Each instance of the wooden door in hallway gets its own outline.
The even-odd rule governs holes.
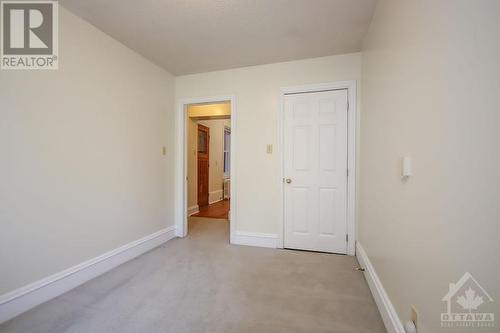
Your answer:
[[[347,113],[347,90],[337,90],[286,95],[284,102],[284,247],[289,248],[346,254],[347,250]]]
[[[200,207],[205,206],[209,204],[209,143],[210,137],[209,128],[205,126],[198,124],[198,134],[197,155],[198,193],[198,206]]]

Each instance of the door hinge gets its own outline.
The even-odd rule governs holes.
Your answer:
[[[349,240],[349,237],[347,233],[346,235],[346,242],[350,241]]]
[[[346,175],[348,178],[349,174],[349,169],[346,169]]]
[[[347,111],[349,111],[350,107],[349,101],[347,101]]]

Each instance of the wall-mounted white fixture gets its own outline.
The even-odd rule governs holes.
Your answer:
[[[411,157],[407,156],[404,156],[402,160],[402,179],[408,179],[412,174],[412,162]]]
[[[405,323],[404,327],[405,333],[417,333],[417,330],[415,324],[411,321],[409,321]]]

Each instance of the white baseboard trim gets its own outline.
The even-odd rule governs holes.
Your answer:
[[[104,254],[81,263],[77,265],[25,286],[3,295],[0,295],[0,324],[38,305],[54,298],[100,275],[146,252],[158,246],[175,237],[175,227],[171,226],[110,251]]]
[[[274,234],[270,234],[256,233],[250,232],[236,231],[235,233],[234,240],[233,244],[240,245],[252,246],[272,248],[277,248],[278,235]]]
[[[218,200],[210,201],[209,200],[209,205],[222,201],[224,199],[216,199]]]
[[[361,244],[357,241],[356,246],[356,256],[361,267],[365,269],[364,275],[379,310],[388,333],[405,333],[403,325],[378,276]]]
[[[221,189],[222,190],[218,190],[210,192],[209,193],[209,204],[212,204],[220,201],[223,200],[223,190]]]
[[[188,208],[188,216],[190,216],[199,212],[199,207],[198,205],[194,205],[189,207]]]

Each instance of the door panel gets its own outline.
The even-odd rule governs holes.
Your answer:
[[[346,232],[347,228],[347,89],[322,92],[286,95],[284,103],[284,169],[285,177],[291,179],[290,183],[284,182],[284,244],[286,248],[292,248],[345,254],[347,250]]]
[[[293,224],[292,222],[294,232],[299,233],[306,234],[309,232],[309,228],[308,224],[309,220],[307,217],[308,213],[307,207],[303,207],[301,203],[309,201],[310,194],[309,192],[309,188],[294,187],[291,192],[292,199],[291,202],[293,215],[292,213]]]
[[[209,204],[209,139],[210,141],[209,128],[202,125],[198,125],[198,150],[197,154],[198,178],[198,206],[205,206]]]
[[[323,188],[319,190],[319,235],[332,236],[336,234],[335,225],[331,220],[332,216],[335,216],[336,190],[334,189],[327,189]]]
[[[293,140],[294,144],[293,147],[293,163],[295,170],[309,170],[309,157],[308,152],[310,144],[310,130],[311,130],[309,126],[297,126],[294,130],[294,135]]]

